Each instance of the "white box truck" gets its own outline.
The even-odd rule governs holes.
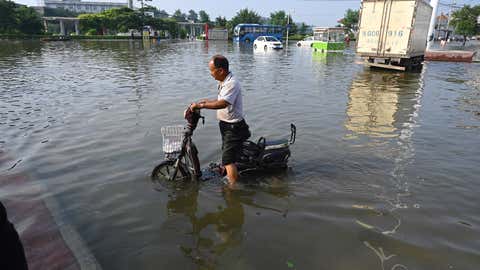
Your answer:
[[[366,59],[367,66],[393,69],[407,71],[421,68],[427,44],[427,38],[430,21],[432,14],[432,7],[424,0],[363,0],[361,5],[358,36],[356,48],[357,54]]]
[[[209,29],[208,32],[208,39],[211,40],[228,40],[228,30],[226,29]]]

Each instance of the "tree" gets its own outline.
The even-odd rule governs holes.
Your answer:
[[[236,14],[231,20],[227,22],[227,28],[229,31],[229,36],[233,36],[233,30],[235,26],[241,23],[261,23],[262,21],[261,16],[256,13],[255,11],[246,9],[242,9],[236,13]]]
[[[218,27],[226,27],[227,25],[227,21],[225,17],[222,17],[220,16],[215,19],[215,26]]]
[[[355,34],[358,30],[359,15],[359,11],[357,10],[347,9],[346,14],[345,12],[344,18],[340,19],[339,22],[346,28],[346,32]]]
[[[286,11],[281,10],[270,14],[270,18],[269,23],[273,25],[277,25],[286,26],[287,24],[287,16],[285,12]],[[290,22],[291,24],[291,21]]]
[[[15,11],[16,5],[13,1],[0,0],[0,33],[8,33],[13,32],[16,28],[16,16]]]
[[[187,18],[187,19],[191,21],[196,22],[198,21],[198,14],[193,10],[189,10],[189,14]]]
[[[463,42],[463,46],[465,46],[467,36],[471,36],[479,33],[477,26],[477,17],[480,16],[480,6],[476,6],[472,8],[472,7],[466,4],[463,8],[452,13],[452,19],[450,22],[451,25],[455,27],[455,33],[464,36]]]
[[[210,22],[210,18],[208,14],[203,10],[200,10],[199,12],[200,22],[203,23],[208,23]]]
[[[182,13],[180,9],[177,9],[172,16],[172,18],[173,18],[178,22],[185,22],[186,20],[187,15],[183,13]]]
[[[239,10],[236,15],[230,20],[230,25],[233,27],[241,23],[261,23],[261,18],[259,14],[252,10],[248,10],[247,8]]]
[[[158,17],[162,19],[170,17],[169,16],[169,14],[164,10],[159,10],[158,15]]]
[[[309,27],[303,22],[302,22],[300,26],[300,28],[298,32],[303,35],[306,35]]]
[[[5,0],[0,0],[0,33],[5,33],[12,34],[16,33],[31,34],[40,34],[42,31],[42,27],[41,20],[39,16],[33,8],[27,7],[23,5],[18,5],[11,1]]]
[[[42,25],[40,17],[39,17],[37,12],[32,8],[24,6],[20,6],[16,8],[17,21],[18,21],[17,25],[17,29],[21,32],[27,34],[40,34],[42,31]]]
[[[282,26],[287,27],[287,23],[289,27],[289,35],[291,34],[295,34],[297,31],[297,27],[293,20],[291,16],[286,14],[285,11],[281,10],[270,14],[270,16],[269,23],[273,25],[278,25]]]

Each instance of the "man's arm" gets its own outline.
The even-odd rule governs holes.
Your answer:
[[[212,100],[202,101],[198,103],[192,103],[190,107],[192,108],[190,109],[211,109],[216,110],[225,108],[230,105],[226,100],[221,99],[219,100]]]

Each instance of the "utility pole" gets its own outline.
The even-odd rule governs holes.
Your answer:
[[[454,0],[452,0],[452,4],[450,6],[448,15],[447,20],[446,29],[447,27],[446,32],[445,40],[446,39],[449,37],[449,25],[450,23],[453,10],[453,8],[456,4],[456,1]]]
[[[288,13],[287,22],[287,32],[286,36],[287,34],[286,39],[286,49],[288,49],[288,40],[289,36],[290,20],[290,15],[291,11],[289,9]],[[293,12],[291,13],[294,13],[294,9]]]
[[[288,48],[288,44],[289,32],[289,24],[290,12],[289,10],[287,17],[287,25],[286,40],[286,49]]]
[[[439,0],[431,0],[430,3],[430,4],[433,8],[430,23],[427,39],[427,52],[430,48],[434,41],[434,32],[436,17],[437,16],[438,4]]]

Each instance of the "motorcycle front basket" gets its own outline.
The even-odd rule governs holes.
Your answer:
[[[163,152],[168,154],[178,152],[182,151],[181,150],[182,143],[184,136],[184,126],[178,125],[174,126],[166,126],[161,128],[161,131],[163,143]]]

